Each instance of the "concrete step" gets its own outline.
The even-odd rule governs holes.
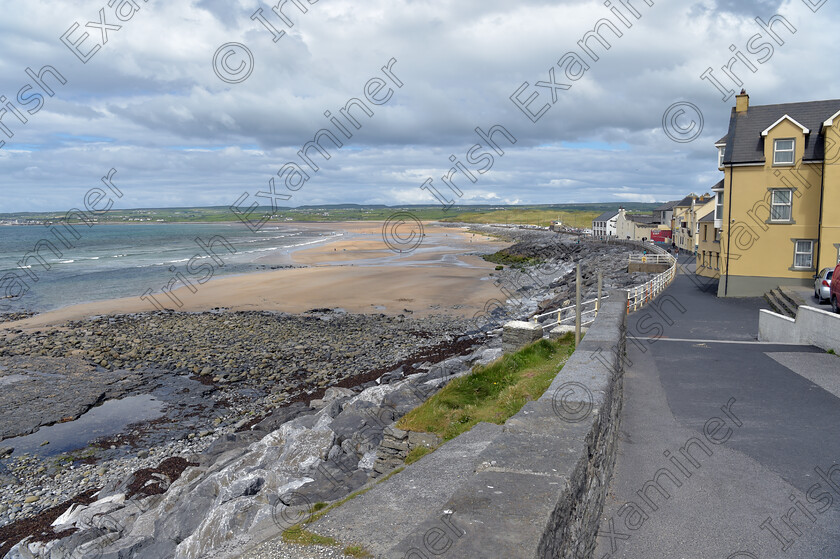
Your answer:
[[[795,319],[797,312],[797,307],[789,302],[776,288],[764,294],[765,298],[773,310],[778,313]]]
[[[809,303],[802,297],[801,289],[797,291],[790,287],[786,286],[779,286],[778,291],[785,300],[794,308],[798,309],[799,306],[808,305]]]
[[[407,467],[401,472],[374,487],[369,491],[342,505],[306,528],[319,535],[332,537],[345,544],[361,544],[376,557],[380,556],[431,516],[440,514],[441,508],[464,483],[473,477],[479,455],[502,431],[502,425],[479,423],[473,429],[446,443],[435,451]]]

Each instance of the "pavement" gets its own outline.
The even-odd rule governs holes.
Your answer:
[[[695,276],[688,260],[670,288],[647,307],[629,317],[624,403],[617,461],[600,526],[596,559],[631,558],[705,559],[838,558],[840,551],[840,358],[812,346],[759,343],[757,339],[759,309],[768,308],[762,298],[718,299],[716,281]]]

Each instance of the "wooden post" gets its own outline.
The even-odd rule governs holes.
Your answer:
[[[576,312],[575,335],[575,344],[579,345],[581,337],[581,272],[580,263],[577,264],[576,279]]]
[[[601,303],[602,295],[603,275],[602,271],[598,271],[598,286],[596,308],[596,316],[601,307],[602,301]]]

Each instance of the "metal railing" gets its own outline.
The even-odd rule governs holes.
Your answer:
[[[644,284],[627,289],[628,295],[627,312],[638,310],[653,299],[667,287],[672,282],[676,275],[676,268],[677,260],[671,255],[667,253],[656,255],[666,258],[671,265],[668,270],[657,275],[652,279]]]
[[[628,259],[628,263],[636,263],[665,264],[672,264],[673,256],[666,253],[653,253],[651,254],[631,254]]]
[[[629,262],[670,264],[669,268],[644,284],[622,290],[628,292],[627,307],[627,313],[640,309],[670,285],[676,275],[677,259],[667,251],[659,247],[651,246],[651,254],[634,254],[629,256]],[[577,324],[577,307],[574,303],[551,311],[533,316],[531,320],[541,325],[543,329],[568,322]],[[601,294],[601,282],[599,281],[597,297],[580,303],[580,326],[585,326],[592,323],[596,317],[600,306],[600,302],[610,296]],[[541,324],[542,319],[556,314],[556,321]],[[631,244],[625,241],[620,244]],[[636,242],[631,242],[637,246]]]

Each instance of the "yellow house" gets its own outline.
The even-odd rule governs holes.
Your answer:
[[[691,193],[675,205],[672,220],[673,241],[680,250],[692,253],[698,251],[699,223],[700,218],[706,215],[714,207],[715,197],[708,193],[700,196]]]
[[[717,143],[719,168],[724,174],[723,184],[714,190],[719,198],[714,217],[714,226],[720,229],[719,296],[756,296],[780,285],[812,285],[814,273],[825,267],[834,267],[838,262],[840,240],[840,100],[835,100],[756,106],[749,106],[749,96],[742,90],[731,113],[728,134]]]

